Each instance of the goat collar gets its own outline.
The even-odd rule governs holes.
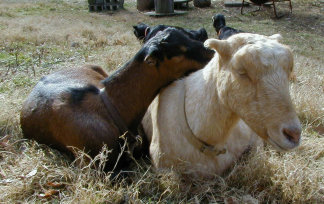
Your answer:
[[[184,110],[184,116],[185,122],[187,127],[190,132],[190,134],[185,134],[186,137],[189,142],[197,149],[202,153],[208,156],[213,157],[217,156],[221,154],[225,154],[226,153],[226,149],[218,149],[214,146],[210,145],[196,137],[189,125],[186,112],[186,87],[185,83],[186,83],[184,80],[184,87],[183,96],[184,100],[183,104]]]
[[[222,27],[218,32],[217,34],[219,38],[219,36],[220,36],[222,32]]]
[[[106,90],[105,89],[101,89],[99,94],[107,110],[109,118],[110,119],[116,124],[119,130],[121,135],[125,134],[127,132],[131,135],[133,135],[129,130],[123,119],[121,117],[120,113],[112,103],[110,98],[106,92]]]
[[[151,27],[147,27],[145,30],[144,35],[144,39],[146,37],[150,28]]]
[[[132,155],[134,150],[137,147],[141,147],[143,143],[142,138],[138,135],[135,136],[128,128],[125,122],[121,117],[120,113],[112,103],[110,98],[107,93],[105,89],[101,89],[99,95],[107,110],[109,120],[113,121],[119,130],[120,134],[119,138],[125,141],[124,146],[121,148],[125,148],[125,144],[126,146],[127,144],[128,152],[130,155],[132,159],[133,157]],[[117,163],[116,163],[114,168],[116,167]]]

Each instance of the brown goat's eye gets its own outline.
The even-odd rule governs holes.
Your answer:
[[[165,41],[161,41],[159,44],[159,45],[164,46],[166,46],[168,43]]]
[[[187,52],[187,48],[184,46],[180,46],[180,50],[184,53]]]
[[[179,63],[184,60],[184,56],[182,55],[178,55],[180,56],[176,56],[171,59],[176,63]]]

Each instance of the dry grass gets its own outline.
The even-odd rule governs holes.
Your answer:
[[[279,20],[270,18],[273,10],[265,8],[262,12],[248,13],[242,16],[237,8],[224,8],[222,1],[212,1],[213,8],[203,9],[191,8],[188,15],[165,18],[150,18],[137,12],[135,0],[125,0],[125,9],[116,13],[88,13],[85,0],[38,0],[34,1],[22,0],[0,0],[0,162],[0,203],[34,202],[93,203],[212,203],[324,203],[324,57],[324,28],[323,5],[320,1],[298,0],[293,2],[294,9],[292,16],[285,16]],[[101,65],[108,71],[113,71],[132,57],[141,46],[132,33],[131,26],[139,22],[145,22],[152,25],[161,23],[193,28],[206,27],[210,37],[216,36],[211,24],[211,16],[219,11],[225,14],[229,25],[246,31],[267,34],[281,33],[284,37],[284,42],[293,48],[295,55],[295,69],[297,80],[292,83],[291,92],[299,116],[303,124],[303,142],[296,151],[285,153],[278,153],[270,147],[259,149],[244,158],[222,177],[216,175],[213,179],[193,178],[180,172],[155,172],[148,162],[143,161],[132,167],[127,178],[113,178],[111,174],[82,164],[73,162],[55,150],[31,141],[24,140],[19,125],[19,110],[24,99],[41,76],[63,68],[79,66],[88,63]],[[104,162],[107,155],[107,149],[95,159]],[[287,6],[279,6],[280,12],[288,12]]]

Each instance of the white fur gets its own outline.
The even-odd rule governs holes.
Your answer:
[[[290,49],[278,42],[279,35],[269,37],[253,34],[237,34],[225,41],[210,39],[205,42],[206,46],[214,49],[218,52],[205,68],[194,73],[187,77],[173,83],[162,91],[154,100],[150,106],[142,122],[145,131],[150,141],[150,154],[154,165],[158,168],[180,168],[188,171],[198,172],[204,174],[220,174],[236,161],[249,146],[255,145],[258,141],[257,135],[273,144],[280,149],[291,149],[298,145],[290,143],[282,133],[282,128],[289,127],[300,128],[300,124],[290,100],[288,78],[293,66],[293,61]],[[225,147],[227,152],[218,156],[211,157],[199,151],[188,140],[186,135],[191,134],[184,117],[184,90],[185,94],[186,112],[189,126],[196,137],[203,141],[220,149]]]

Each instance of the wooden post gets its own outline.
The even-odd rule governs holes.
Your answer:
[[[174,1],[172,0],[154,0],[155,6],[155,12],[158,14],[165,14],[174,13]]]
[[[197,7],[209,7],[211,4],[211,0],[194,0],[194,6]]]
[[[154,0],[137,0],[137,9],[140,11],[142,11],[154,9]]]

